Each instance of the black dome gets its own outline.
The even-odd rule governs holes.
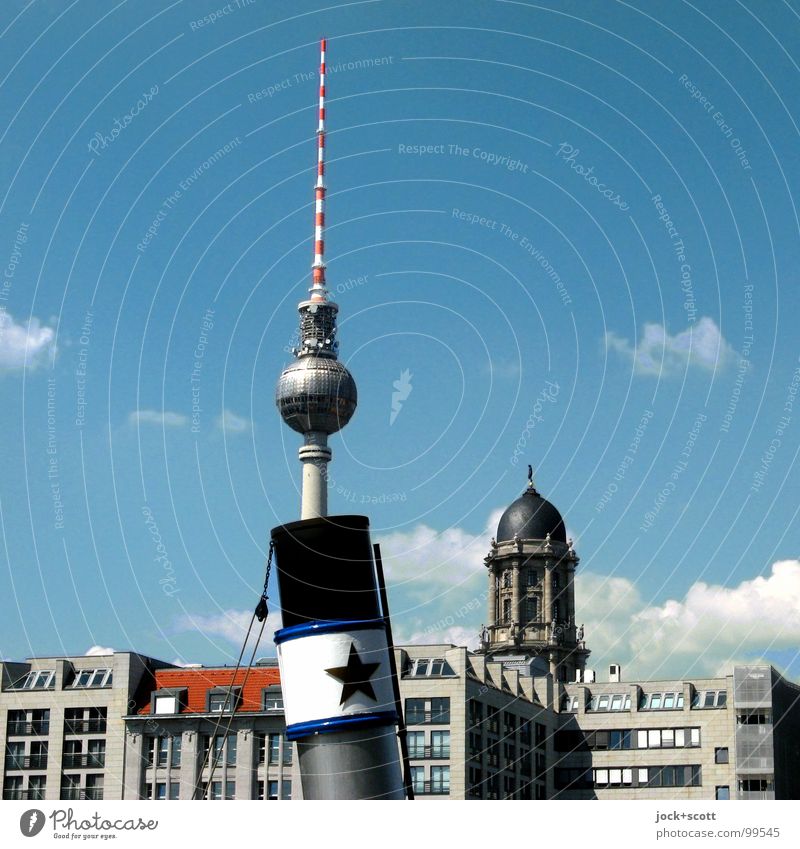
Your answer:
[[[549,532],[552,541],[558,541],[566,544],[566,532],[562,517],[556,508],[534,489],[530,487],[525,493],[511,504],[504,512],[498,525],[496,540],[501,541],[510,541],[517,535],[522,539],[545,539]]]

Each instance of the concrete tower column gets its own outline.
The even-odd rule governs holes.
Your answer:
[[[497,578],[495,564],[491,563],[489,567],[489,585],[488,608],[488,622],[489,626],[497,625],[498,621],[497,600]]]
[[[319,431],[310,431],[304,434],[305,442],[297,453],[302,464],[302,486],[301,519],[319,518],[327,515],[327,465],[332,457],[332,452],[327,443],[327,433]]]
[[[552,561],[545,559],[544,562],[543,585],[543,606],[542,621],[544,622],[546,631],[545,633],[546,639],[549,643],[549,632],[548,634],[549,625],[552,620],[552,573],[550,568]]]

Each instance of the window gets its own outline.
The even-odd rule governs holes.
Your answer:
[[[425,732],[421,731],[412,731],[407,733],[408,754],[410,758],[424,758]]]
[[[505,588],[511,588],[512,584],[512,574],[511,570],[504,570],[502,574],[502,586]]]
[[[511,606],[512,604],[511,599],[505,598],[502,602],[502,622],[510,622],[512,617],[511,612]]]
[[[487,715],[488,729],[490,732],[499,733],[499,714],[500,712],[498,708],[489,705],[487,708]]]
[[[14,684],[11,689],[38,689],[52,689],[54,685],[55,675],[55,670],[38,670],[31,671],[22,679]]]
[[[425,721],[425,699],[407,698],[405,702],[405,718],[407,724],[423,724]]]
[[[256,763],[260,765],[265,763],[266,751],[266,736],[264,733],[256,732],[254,744],[254,748],[256,752]],[[261,789],[262,795],[258,797],[263,799],[263,785]]]
[[[157,738],[157,750],[156,765],[159,767],[166,767],[168,762],[169,746],[169,742],[168,737],[165,736]]]
[[[527,622],[534,622],[538,620],[538,600],[536,596],[532,596],[525,600],[525,618]]]
[[[4,778],[3,791],[3,798],[6,800],[17,800],[23,797],[23,776],[12,776]]]
[[[280,745],[281,735],[277,734],[269,734],[269,758],[268,763],[275,764],[279,763],[280,759]]]
[[[605,711],[630,710],[630,694],[601,694],[591,698],[590,702],[587,708],[588,711]],[[573,696],[571,703],[568,696],[565,709],[571,712],[576,712],[578,708],[578,696]]]
[[[106,744],[105,740],[89,740],[87,750],[88,751],[86,764],[88,767],[101,768],[105,766],[105,762]]]
[[[235,733],[227,736],[225,756],[225,762],[228,766],[232,766],[236,764],[237,744],[237,736]]]
[[[729,763],[729,751],[727,747],[723,748],[715,748],[715,764],[725,764]]]
[[[264,710],[274,712],[282,712],[284,708],[282,692],[279,685],[271,685],[264,690]]]
[[[431,793],[436,794],[449,794],[450,788],[450,766],[431,766]]]
[[[172,695],[162,695],[154,697],[154,714],[173,714],[178,713],[178,700],[176,696]]]
[[[46,784],[46,776],[30,776],[28,782],[28,800],[45,800]]]
[[[157,782],[155,785],[155,800],[166,800],[167,788],[166,783],[162,782]]]
[[[547,733],[547,729],[546,726],[540,723],[536,723],[535,725],[536,739],[536,746],[541,747],[545,746]]]
[[[171,737],[171,750],[170,765],[174,768],[179,767],[181,762],[181,756],[182,738],[180,734],[178,734]]]
[[[714,690],[708,691],[696,691],[693,697],[691,707],[695,709],[725,708],[727,701],[727,692],[723,690],[720,691]]]
[[[767,711],[751,711],[749,712],[736,715],[738,724],[754,725],[771,724],[772,720],[771,712]]]
[[[538,576],[536,570],[532,569],[528,569],[526,573],[526,584],[529,588],[535,586],[538,582]]]
[[[639,710],[674,710],[683,708],[683,692],[674,692],[642,694],[639,706]]]
[[[80,779],[80,775],[74,774],[62,774],[61,785],[61,800],[71,800],[79,798]]]
[[[513,770],[515,768],[516,760],[516,748],[513,743],[505,742],[503,745],[503,751],[506,767]]]
[[[173,781],[169,783],[169,800],[178,800],[180,797],[180,783]]]
[[[74,688],[95,688],[111,686],[112,682],[112,670],[109,668],[90,669],[76,670],[74,679],[71,685]]]
[[[278,792],[279,786],[278,781],[270,780],[267,784],[267,788],[268,792],[267,799],[270,800],[278,800]]]
[[[729,786],[717,786],[716,789],[715,796],[716,800],[730,800],[730,790]]]
[[[235,800],[235,781],[225,781],[225,800]]]
[[[283,755],[282,760],[284,765],[291,765],[293,756],[293,743],[284,737],[282,741],[283,751]]]
[[[282,782],[282,793],[281,798],[284,800],[291,800],[291,787],[292,785],[291,780],[285,779]]]
[[[449,697],[431,698],[431,722],[447,724],[450,722],[450,701]]]
[[[410,768],[412,787],[414,794],[420,794],[424,793],[424,767],[416,766]]]
[[[599,697],[597,705],[597,711],[604,711],[608,710],[610,702],[609,696],[603,695]]]
[[[738,783],[740,791],[749,793],[760,792],[762,793],[774,790],[772,780],[763,778],[752,778],[750,779],[740,779]]]
[[[445,659],[441,658],[427,659],[429,658],[420,658],[413,660],[408,674],[414,677],[436,677],[455,674],[452,668]]]
[[[229,688],[216,688],[208,692],[208,711],[212,713],[232,713],[237,707],[240,692],[240,688]]]

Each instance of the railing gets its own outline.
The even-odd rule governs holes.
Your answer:
[[[107,721],[104,717],[85,720],[67,720],[65,723],[65,733],[70,734],[85,734],[106,733]]]
[[[449,795],[450,791],[449,783],[436,782],[432,781],[425,781],[423,782],[414,782],[413,787],[415,795]]]
[[[450,724],[450,716],[449,712],[416,711],[409,711],[406,715],[406,725],[433,724]]]
[[[775,800],[775,795],[774,790],[770,790],[766,791],[738,791],[736,795],[736,799],[743,800]]]
[[[421,747],[413,747],[409,749],[409,758],[416,759],[446,759],[450,757],[450,749],[449,745],[434,746],[428,745]]]
[[[30,722],[9,722],[7,728],[7,736],[13,736],[48,735],[49,731],[49,720],[35,720]]]
[[[83,768],[103,768],[105,765],[105,753],[95,754],[63,754],[62,768],[66,769]]]
[[[37,755],[23,756],[5,755],[5,766],[6,770],[24,770],[28,769],[43,770],[47,768],[47,754],[41,754]]]
[[[103,788],[92,788],[62,787],[61,792],[61,800],[103,800]]]
[[[43,786],[42,788],[18,789],[4,789],[2,796],[3,800],[44,800],[45,796],[45,790]]]

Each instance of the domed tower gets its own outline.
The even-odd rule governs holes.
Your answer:
[[[301,519],[308,519],[327,515],[327,464],[332,458],[327,436],[343,428],[350,420],[356,409],[357,393],[355,382],[349,371],[337,358],[338,347],[336,322],[338,307],[330,298],[326,287],[324,258],[325,144],[325,42],[323,38],[321,49],[318,139],[318,171],[315,189],[315,240],[312,284],[308,299],[300,302],[299,345],[294,351],[295,361],[284,369],[278,381],[276,392],[276,404],[284,421],[294,430],[304,435],[304,444],[299,450],[299,458],[303,466]]]
[[[579,559],[567,537],[563,520],[558,510],[536,491],[530,466],[527,490],[503,512],[486,561],[489,575],[489,623],[482,635],[482,651],[493,656],[540,658],[540,668],[549,670],[556,681],[575,681],[582,677],[589,652],[583,638],[583,627],[578,628],[575,621],[574,576]]]

